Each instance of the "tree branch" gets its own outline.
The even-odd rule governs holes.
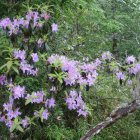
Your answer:
[[[139,108],[140,104],[136,101],[138,100],[135,100],[131,102],[131,103],[124,107],[122,107],[116,110],[112,110],[114,111],[110,114],[110,116],[105,119],[106,120],[98,124],[84,135],[80,140],[88,140],[93,136],[94,136],[99,133],[104,129],[107,127],[108,127],[120,119],[126,116],[135,111]]]

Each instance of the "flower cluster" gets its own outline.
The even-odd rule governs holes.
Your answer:
[[[48,59],[47,61],[50,66],[51,64],[51,67],[59,67],[62,71],[66,73],[66,75],[64,79],[63,79],[66,85],[70,85],[71,86],[77,84],[83,85],[87,85],[91,86],[94,85],[95,81],[96,80],[98,75],[97,72],[97,66],[101,65],[100,64],[100,61],[98,60],[95,61],[95,63],[82,63],[78,61],[68,59],[67,57],[63,56],[55,55],[51,55]],[[50,78],[52,78],[51,76]]]
[[[12,94],[9,99],[9,102],[3,104],[3,110],[1,115],[0,113],[0,122],[5,122],[5,123],[10,129],[12,128],[14,124],[14,120],[17,118],[20,119],[19,123],[20,126],[21,124],[23,128],[25,128],[30,125],[28,117],[23,115],[20,108],[18,106],[17,101],[18,103],[20,99],[24,99],[22,100],[25,101],[25,105],[30,104],[28,103],[35,104],[40,104],[44,105],[45,109],[37,111],[34,112],[35,117],[39,117],[44,119],[47,120],[49,115],[49,113],[48,109],[50,108],[54,108],[56,104],[55,103],[55,99],[53,97],[49,98],[46,98],[44,91],[40,91],[34,92],[31,94],[26,94],[25,87],[23,87],[19,85],[15,86],[12,84],[10,89],[9,89]],[[20,115],[20,118],[19,117]]]
[[[0,27],[3,29],[8,31],[10,37],[12,35],[17,35],[22,33],[23,31],[24,33],[24,29],[32,28],[31,27],[35,29],[36,28],[41,28],[43,27],[43,23],[44,23],[50,19],[50,15],[46,12],[44,12],[40,14],[38,12],[34,11],[30,11],[26,14],[25,18],[19,18],[17,19],[15,18],[12,20],[9,18],[2,19],[0,22]],[[58,25],[54,23],[52,25],[52,32],[57,32],[58,28]]]
[[[24,74],[36,76],[34,75],[37,75],[38,71],[38,68],[34,68],[33,66],[29,64],[25,61],[24,61],[20,63],[20,68]]]
[[[69,95],[66,99],[66,102],[68,106],[69,111],[70,110],[76,110],[78,114],[78,116],[82,115],[82,116],[86,117],[88,113],[86,109],[86,107],[81,95],[81,92],[79,92],[79,93],[73,90],[74,91],[70,91]]]
[[[21,111],[20,113],[19,108],[14,108],[13,101],[14,103],[14,99],[11,97],[10,96],[9,101],[8,103],[4,103],[3,106],[3,114],[5,114],[1,116],[0,119],[1,122],[5,122],[5,123],[10,129],[13,125],[13,121],[14,123],[13,119],[16,119],[20,114],[21,116]]]
[[[124,80],[128,79],[127,83],[130,85],[132,85],[132,76],[133,76],[140,72],[140,64],[138,63],[137,62],[135,57],[133,56],[128,56],[126,59],[126,65],[121,67],[123,67],[124,68],[122,69],[126,71],[124,72],[117,70],[116,74],[116,78],[119,80],[126,81]]]
[[[37,68],[33,68],[35,67],[27,63],[27,60],[25,60],[26,56],[26,54],[25,50],[14,50],[13,56],[17,59],[21,60],[20,61],[20,68],[24,74],[31,75],[37,75],[38,69]],[[37,53],[32,53],[31,55],[33,62],[38,62],[39,60]]]

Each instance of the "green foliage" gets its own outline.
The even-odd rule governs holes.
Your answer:
[[[12,0],[14,1],[6,0],[0,0],[0,18],[9,16],[13,17],[18,15],[22,16],[27,10],[49,11],[52,15],[53,21],[57,21],[59,25],[59,31],[55,36],[51,35],[49,39],[46,33],[40,36],[48,43],[45,44],[47,53],[55,53],[64,54],[72,58],[83,59],[83,57],[87,57],[91,60],[106,50],[112,51],[118,59],[122,60],[123,56],[131,54],[138,55],[140,51],[140,38],[139,17],[140,13],[139,6],[139,1],[135,0],[84,0],[48,0],[46,3],[46,0]],[[62,116],[53,121],[49,124],[47,123],[44,127],[40,121],[38,126],[35,125],[24,133],[17,133],[19,139],[33,139],[40,140],[44,139],[53,140],[77,140],[99,122],[105,119],[110,114],[111,110],[115,108],[122,102],[127,102],[131,100],[130,90],[129,86],[120,86],[113,76],[108,76],[103,73],[99,78],[101,82],[97,84],[96,88],[89,89],[90,94],[84,93],[85,98],[90,115],[85,120],[81,119],[77,120],[73,118],[68,124]],[[118,122],[95,137],[94,140],[139,140],[139,117],[140,113],[139,111]],[[0,35],[0,51],[0,58],[4,57],[5,59],[0,62],[0,74],[4,71],[11,75],[20,73],[17,68],[20,65],[15,60],[11,59],[11,52],[13,52],[12,45],[18,46],[10,42],[4,37]],[[35,90],[41,89],[46,86],[45,79],[47,75],[44,75],[45,65],[43,62],[46,58],[47,54],[43,54],[41,57],[43,61],[37,65],[42,68],[40,73],[41,77],[34,78],[17,76],[15,83],[27,86],[31,92]],[[0,136],[4,139],[9,139],[9,133],[4,124],[0,124]],[[54,74],[49,74],[49,76],[55,77],[61,84],[64,74],[62,73],[56,73]],[[3,98],[0,102],[1,107],[5,99],[5,97],[2,89],[0,88],[1,93],[0,97]],[[18,130],[23,131],[18,124],[18,120],[15,120],[15,124],[12,129],[18,128]],[[58,109],[54,117],[63,112]],[[112,69],[116,66],[113,61],[111,64]],[[34,37],[40,37],[39,31]],[[35,38],[31,38],[30,43],[34,42]],[[71,122],[75,122],[73,126],[71,126]],[[55,67],[60,65],[56,63]],[[26,102],[28,105],[31,101]]]

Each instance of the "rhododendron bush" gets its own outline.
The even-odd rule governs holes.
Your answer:
[[[90,114],[90,110],[86,103],[86,94],[92,94],[89,89],[95,87],[100,81],[100,75],[102,75],[106,72],[114,77],[119,85],[123,86],[127,85],[131,86],[135,85],[135,79],[136,75],[140,70],[140,65],[134,56],[127,56],[123,63],[118,62],[110,52],[104,52],[97,59],[85,61],[86,60],[76,60],[60,54],[51,53],[46,49],[46,45],[49,38],[59,32],[59,25],[53,22],[49,13],[45,12],[40,13],[35,11],[29,11],[25,17],[11,19],[9,18],[5,18],[0,21],[1,34],[5,39],[5,46],[1,49],[2,53],[0,60],[2,64],[0,68],[0,86],[1,90],[5,96],[5,101],[0,109],[0,122],[5,124],[11,132],[18,131],[24,132],[24,130],[28,129],[35,125],[41,124],[46,125],[53,123],[58,123],[57,121],[63,119],[65,120],[73,118],[78,118],[86,119]]]

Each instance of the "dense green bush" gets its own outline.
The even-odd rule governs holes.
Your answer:
[[[40,15],[43,12],[50,13],[51,17],[46,23],[41,18],[41,22],[45,25],[41,29],[37,28],[34,29],[33,23],[28,30],[22,28],[22,32],[17,35],[10,34],[10,36],[6,33],[10,30],[5,31],[1,29],[0,54],[0,75],[5,74],[9,83],[11,77],[14,85],[0,86],[1,95],[0,110],[1,112],[3,109],[3,103],[8,102],[8,97],[14,93],[8,90],[8,86],[16,86],[18,85],[26,87],[26,92],[30,94],[36,91],[44,91],[46,98],[51,98],[50,89],[55,86],[59,95],[52,95],[58,103],[54,108],[49,110],[51,115],[47,121],[42,121],[31,116],[31,123],[30,127],[24,130],[24,133],[20,133],[23,129],[16,126],[20,126],[15,121],[16,129],[12,128],[13,133],[11,135],[4,123],[0,123],[0,135],[2,139],[9,139],[13,135],[13,139],[50,139],[63,140],[61,139],[75,140],[79,139],[82,135],[99,122],[106,118],[114,108],[122,103],[127,103],[132,99],[131,92],[134,85],[135,87],[135,77],[133,80],[133,85],[131,86],[127,84],[128,79],[133,79],[131,74],[123,81],[123,79],[116,80],[116,75],[113,74],[111,70],[117,67],[126,74],[126,65],[123,61],[125,57],[132,54],[137,56],[139,53],[139,26],[138,22],[139,12],[139,2],[135,1],[116,1],[106,0],[108,1],[78,0],[70,1],[64,0],[60,1],[52,0],[46,2],[45,0],[17,1],[1,1],[0,4],[1,18],[10,17],[12,20],[14,17],[19,18],[23,17],[28,10],[38,11]],[[102,67],[97,68],[99,75],[94,87],[83,86],[75,85],[71,87],[64,84],[65,72],[61,71],[61,60],[63,63],[63,59],[55,62],[51,65],[47,63],[48,58],[50,58],[51,54],[59,54],[57,58],[61,58],[63,55],[69,57],[68,62],[75,60],[79,60],[83,65],[83,60],[87,63],[92,64],[96,57],[100,57],[102,52],[110,50],[116,58],[122,61],[122,63],[114,59],[110,62],[103,61]],[[98,140],[126,139],[139,139],[139,112],[122,120],[94,138]],[[68,111],[66,103],[64,103],[64,98],[68,95],[70,90],[82,90],[82,99],[85,101],[88,112],[88,116],[85,118],[77,115],[76,111]],[[14,56],[15,49],[26,50],[28,63],[39,68],[39,74],[36,76],[29,76],[20,69],[20,55],[17,57]],[[23,113],[21,119],[19,116],[18,121],[20,122],[22,117],[26,114],[32,114],[34,110],[44,111],[41,105],[31,105],[31,100],[20,100],[13,104],[16,106],[23,106]],[[58,32],[52,32],[52,23],[59,23]],[[34,53],[38,53],[39,62],[33,62],[31,54]],[[54,83],[50,81],[49,77],[55,77],[56,81]],[[43,42],[40,50],[38,41]],[[24,103],[28,106],[24,108]],[[29,38],[26,43],[26,38]]]

